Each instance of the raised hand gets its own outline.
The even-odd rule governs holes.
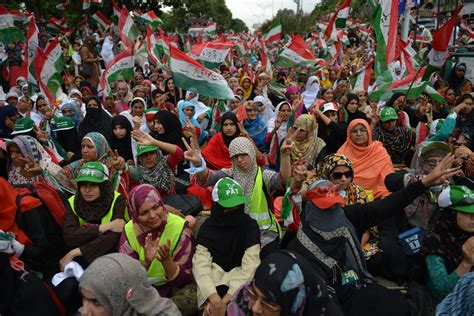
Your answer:
[[[461,167],[460,166],[452,168],[453,163],[455,158],[453,154],[450,153],[442,159],[440,163],[427,175],[423,177],[422,182],[426,187],[436,184],[442,184],[444,183],[449,184],[449,178],[455,175],[462,175]]]
[[[278,131],[281,126],[283,121],[282,122],[282,117],[281,113],[278,113],[277,118],[275,120],[275,125],[274,130],[277,131]]]
[[[186,117],[186,124],[184,130],[185,128],[185,131],[189,132],[192,136],[196,137],[197,135],[196,131],[196,127],[193,125],[189,119],[189,118]]]
[[[283,155],[290,155],[293,147],[293,138],[294,134],[293,130],[290,130],[286,138],[283,142],[280,148],[280,153]]]
[[[474,236],[472,237],[471,237],[463,244],[462,249],[463,257],[463,261],[471,265],[474,265]]]
[[[124,170],[125,168],[125,159],[120,156],[119,155],[117,150],[114,151],[110,150],[109,155],[111,157],[110,166],[116,170]]]
[[[154,141],[154,139],[150,134],[142,132],[143,131],[138,130],[134,130],[133,132],[132,130],[132,135],[139,145],[146,146],[153,145]]]
[[[156,258],[159,247],[159,236],[155,239],[152,238],[152,234],[150,233],[146,235],[144,248],[145,256],[145,260],[148,265],[150,265],[155,258]]]
[[[132,118],[134,126],[134,130],[139,130],[141,126],[141,117],[137,116],[135,116]]]
[[[300,183],[306,180],[308,172],[307,167],[302,161],[300,161],[295,164],[293,169],[292,172],[292,176],[295,181],[299,183]]]
[[[197,151],[194,147],[194,143],[191,137],[191,144],[192,146],[189,145],[185,138],[182,138],[182,140],[187,150],[184,153],[184,158],[189,161],[195,166],[200,166],[202,163],[201,159],[197,153]]]
[[[250,139],[250,136],[248,132],[246,131],[245,127],[244,127],[242,122],[238,122],[238,126],[240,130],[240,136],[242,137],[246,137],[244,138]]]

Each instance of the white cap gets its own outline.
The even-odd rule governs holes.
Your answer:
[[[328,102],[322,105],[322,113],[324,113],[328,111],[338,111],[338,106],[336,102]]]

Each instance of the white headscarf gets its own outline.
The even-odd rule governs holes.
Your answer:
[[[274,117],[275,114],[274,114],[271,103],[268,99],[263,96],[259,96],[261,95],[257,96],[252,100],[255,102],[259,102],[265,105],[265,110],[261,113],[258,114],[264,123],[268,123],[270,119]]]
[[[317,76],[310,76],[307,81],[306,86],[306,90],[302,93],[304,104],[307,110],[311,106],[312,102],[316,99],[320,88],[320,82]]]
[[[267,126],[267,131],[270,133],[273,129],[275,126],[275,122],[278,117],[281,108],[284,104],[288,104],[291,110],[291,105],[286,101],[281,101],[277,106],[273,117],[268,121]],[[278,137],[278,141],[280,142],[287,136],[288,120],[287,122],[283,122],[277,132]]]

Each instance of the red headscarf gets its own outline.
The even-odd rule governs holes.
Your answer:
[[[347,138],[345,142],[338,151],[338,153],[344,154],[352,163],[354,167],[354,183],[361,186],[366,190],[372,190],[375,200],[389,195],[391,194],[385,186],[384,182],[386,175],[394,172],[394,171],[391,159],[382,143],[378,141],[372,141],[372,132],[368,123],[363,119],[354,119],[349,125],[347,131]],[[351,140],[351,132],[354,127],[359,124],[363,125],[368,131],[368,144],[366,147],[355,145]]]

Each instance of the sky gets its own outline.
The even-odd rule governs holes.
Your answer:
[[[238,18],[244,21],[250,29],[253,29],[252,25],[256,23],[261,23],[268,19],[272,19],[272,3],[273,5],[273,13],[276,14],[278,10],[284,8],[296,10],[297,4],[292,0],[226,0],[226,4],[232,13],[233,18]],[[317,0],[299,0],[303,2],[303,10],[305,13],[309,13],[313,10],[315,5],[320,1]]]

